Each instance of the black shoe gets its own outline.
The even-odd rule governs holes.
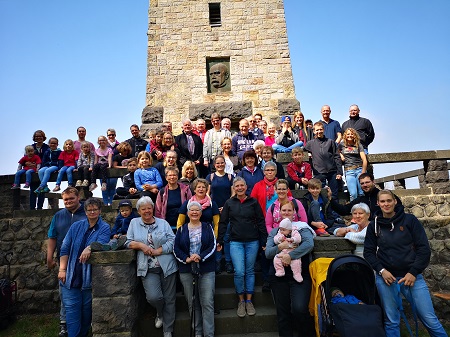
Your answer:
[[[111,247],[111,250],[119,250],[123,248],[127,240],[127,239],[126,235],[121,235],[117,240],[116,244]]]
[[[262,288],[262,292],[269,292],[271,291],[270,284],[266,281],[264,281]]]
[[[227,273],[230,274],[234,273],[234,270],[232,262],[227,262],[225,266],[226,270]]]
[[[58,335],[58,337],[68,337],[67,327],[66,322],[60,322],[60,331]]]
[[[110,246],[106,244],[102,244],[98,242],[93,242],[90,244],[91,250],[92,251],[107,251],[111,250],[111,248]]]
[[[220,275],[222,271],[221,270],[221,263],[219,262],[217,263],[216,264],[215,272],[218,276],[219,273]]]

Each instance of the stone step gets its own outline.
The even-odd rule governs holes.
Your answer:
[[[236,308],[226,310],[222,310],[220,314],[215,316],[215,335],[239,335],[252,334],[249,336],[276,336],[277,327],[276,312],[275,307],[263,306],[259,307],[255,305],[256,311],[256,316],[247,316],[243,318],[238,317],[236,313],[237,305],[236,301]],[[140,337],[156,337],[163,336],[162,329],[156,329],[154,325],[154,315],[150,313],[146,313],[138,322],[138,332]],[[190,335],[190,314],[186,311],[177,313],[174,329],[174,336],[181,337]]]
[[[220,274],[216,274],[216,276],[215,285],[216,289],[221,288],[234,288],[234,273],[230,274],[226,273],[227,272],[223,272]],[[255,285],[261,285],[262,287],[263,281],[262,272],[255,272]]]

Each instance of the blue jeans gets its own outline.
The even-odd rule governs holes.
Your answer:
[[[420,319],[430,335],[434,337],[447,337],[447,334],[435,314],[429,291],[421,273],[417,277],[413,287],[409,287],[395,283],[390,286],[386,284],[381,276],[376,275],[376,283],[377,287],[385,314],[385,327],[386,337],[400,337],[400,313],[398,309],[398,305],[396,299],[401,296],[400,291],[408,301],[415,306],[418,318]],[[401,278],[398,276],[397,281]]]
[[[336,171],[332,171],[332,172],[325,173],[321,173],[314,176],[314,178],[319,179],[322,183],[322,188],[324,188],[326,184],[331,189],[332,193],[332,197],[336,200],[338,199],[338,194],[339,184],[336,178],[337,173]]]
[[[74,288],[68,289],[61,286],[62,296],[66,312],[66,319],[68,334],[71,337],[85,337],[90,329],[92,318],[92,289],[87,289],[83,290],[80,288]]]
[[[292,149],[296,147],[301,147],[303,146],[303,142],[301,141],[299,141],[294,144],[288,147],[285,147],[279,144],[273,144],[272,147],[275,153],[288,153],[292,152]]]
[[[247,294],[253,294],[255,281],[254,266],[259,248],[259,240],[247,242],[230,241],[230,252],[232,261],[235,271],[234,278],[235,290],[238,295]]]
[[[362,167],[361,167],[351,170],[345,171],[345,176],[348,189],[350,196],[350,201],[356,199],[359,195],[363,195],[363,191],[360,185],[359,180],[358,178],[362,171]]]
[[[73,178],[72,173],[75,168],[74,166],[63,166],[60,170],[57,177],[56,185],[61,185],[61,182],[63,178],[64,173],[68,174],[67,175],[67,178],[68,184],[72,185],[73,183]]]
[[[60,283],[59,285],[59,289],[60,301],[60,321],[66,322],[66,312],[63,300],[63,296],[62,289],[63,288]]]
[[[115,193],[116,189],[117,182],[118,178],[108,178],[106,181],[107,187],[106,191],[102,191],[102,194],[103,202],[105,205],[110,204],[112,203],[113,197]]]
[[[206,337],[214,337],[214,304],[215,282],[215,272],[208,272],[199,276],[197,286],[198,291],[196,292],[195,315],[195,336],[200,335]],[[193,284],[193,275],[190,273],[180,273],[180,279],[184,289],[184,293],[189,307],[189,311],[192,312]]]
[[[15,175],[14,184],[19,185],[20,185],[20,179],[21,175],[25,173],[26,177],[26,181],[29,185],[30,184],[32,179],[32,175],[35,171],[32,169],[27,170],[23,169],[19,170],[18,170]]]
[[[176,291],[176,272],[166,277],[165,278],[161,268],[159,273],[148,272],[145,277],[141,277],[146,296],[147,302],[154,307],[157,311],[158,316],[163,320],[163,332],[172,332],[175,319],[176,309],[175,311]]]
[[[44,188],[47,184],[50,178],[51,173],[52,173],[58,170],[58,166],[52,166],[48,167],[43,167],[38,171],[38,175],[41,182],[39,187],[40,187]]]

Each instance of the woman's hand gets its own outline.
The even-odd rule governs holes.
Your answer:
[[[217,251],[221,251],[222,249],[222,244],[221,246],[218,242],[216,245],[217,248],[216,249]]]
[[[66,279],[66,270],[64,270],[60,269],[58,275],[58,279],[63,283],[65,283]]]
[[[85,248],[81,254],[79,259],[80,263],[85,263],[89,258],[91,254],[91,250],[90,246],[89,246]]]
[[[192,254],[190,257],[191,260],[197,263],[201,262],[201,257],[197,254]]]

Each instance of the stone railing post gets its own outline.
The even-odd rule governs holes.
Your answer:
[[[450,193],[450,187],[448,169],[447,160],[425,160],[423,163],[424,167],[425,177],[424,182],[426,186],[432,188],[433,194],[445,194]]]
[[[137,337],[137,330],[136,326],[137,320],[145,299],[141,284],[138,279],[136,273],[136,252],[133,250],[121,250],[119,251],[97,252],[93,253],[89,261],[92,265],[92,329],[94,337]]]

